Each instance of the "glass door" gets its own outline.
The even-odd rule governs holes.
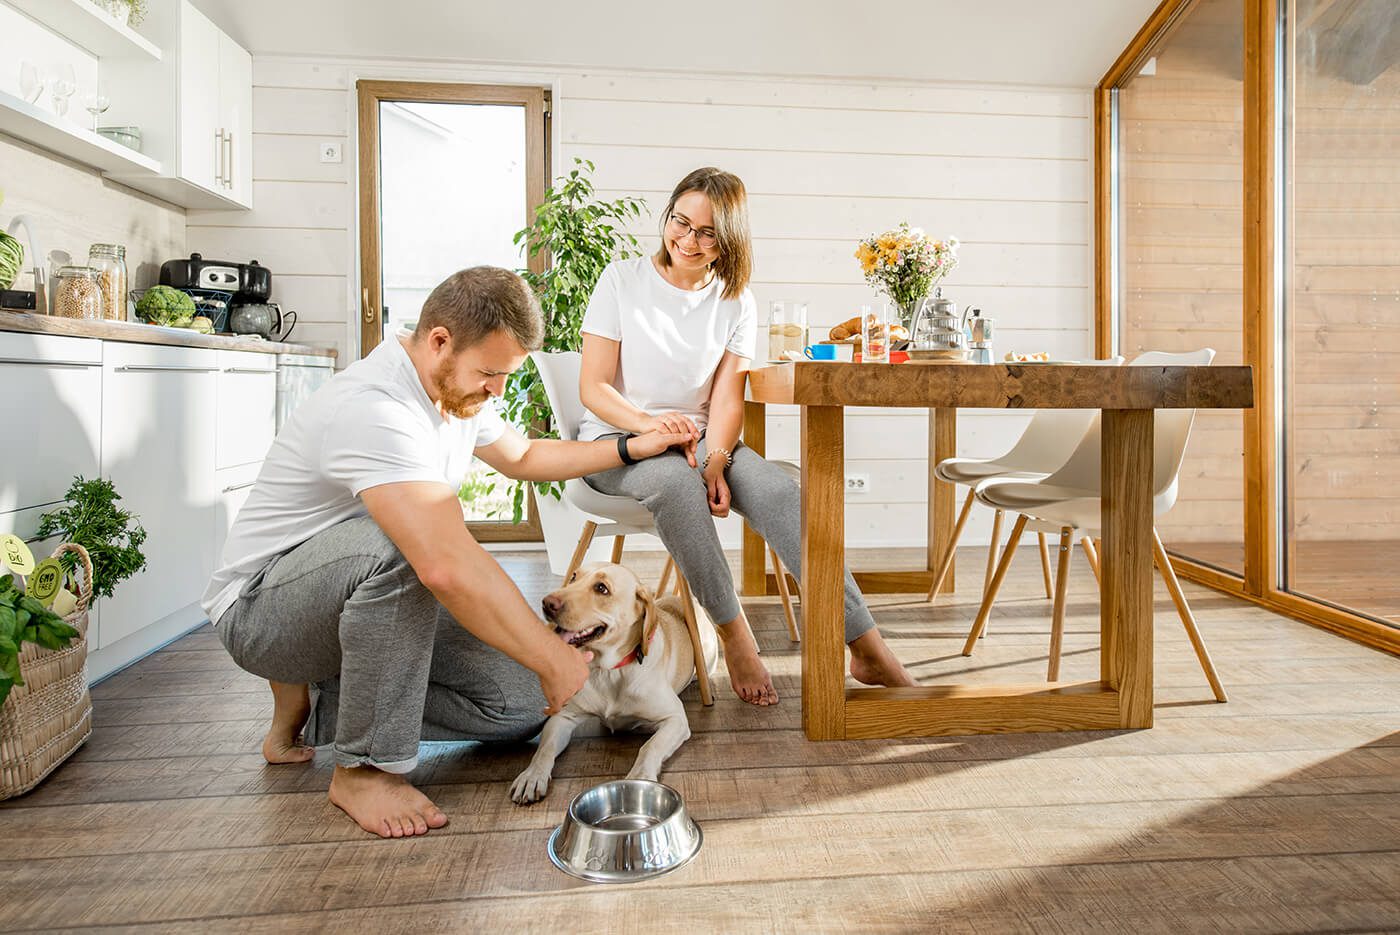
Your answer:
[[[470,266],[491,265],[517,270],[526,263],[513,239],[541,202],[547,173],[546,92],[539,88],[360,81],[359,86],[361,273],[361,353],[403,330],[413,329],[425,297],[451,273]],[[531,502],[524,523],[512,524],[506,482],[480,463],[462,482],[463,511],[479,539],[539,539],[539,525]]]

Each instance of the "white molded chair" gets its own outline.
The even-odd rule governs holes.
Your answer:
[[[594,538],[599,535],[614,537],[611,561],[620,562],[626,535],[656,533],[653,517],[640,502],[631,498],[608,495],[598,491],[581,478],[573,478],[564,482],[563,500],[586,517],[564,577],[568,579],[582,562]],[[530,356],[539,372],[561,439],[576,441],[584,410],[578,391],[582,355],[577,352],[552,352],[535,351]],[[663,593],[674,570],[676,578],[676,589],[680,596],[696,659],[703,659],[693,601],[688,583],[669,555],[657,591]],[[773,558],[791,634],[797,639],[795,621],[785,583],[785,570],[774,553]],[[697,664],[696,669],[702,703],[707,706],[713,704],[711,685],[703,666]]]
[[[1058,680],[1064,620],[1066,587],[1074,535],[1082,535],[1090,565],[1097,579],[1100,571],[1091,540],[1101,524],[1101,422],[1097,413],[1071,456],[1060,467],[1042,478],[1007,477],[987,479],[973,488],[976,499],[991,508],[1020,513],[962,651],[969,656],[982,632],[1021,535],[1027,530],[1060,534],[1060,542],[1047,680]],[[1194,409],[1161,409],[1154,416],[1153,516],[1165,514],[1177,501],[1179,474],[1195,413]],[[1155,527],[1153,531],[1153,556],[1217,701],[1228,701]],[[1201,366],[1210,364],[1216,352],[1210,349],[1187,353],[1148,352],[1137,357],[1128,366]]]
[[[1097,415],[1096,410],[1069,410],[1043,409],[1035,412],[1023,433],[1012,448],[1001,456],[989,459],[947,458],[934,467],[934,475],[943,482],[970,487],[957,519],[950,544],[926,597],[927,602],[935,601],[950,568],[957,543],[969,516],[978,484],[989,479],[1015,477],[1026,479],[1043,478],[1066,462],[1070,457]],[[984,577],[983,594],[989,586],[997,562],[1000,534],[1004,511],[995,508],[993,527]],[[1039,537],[1042,568],[1047,600],[1053,596],[1046,535],[1042,532]],[[1121,366],[1123,357],[1115,357],[1097,363],[1107,366]]]

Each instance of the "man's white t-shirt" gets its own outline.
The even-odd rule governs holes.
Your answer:
[[[301,405],[283,427],[269,451],[254,486],[229,533],[219,567],[209,583],[201,602],[214,624],[237,599],[244,585],[270,560],[293,549],[321,531],[367,512],[358,495],[368,488],[397,482],[426,481],[458,487],[469,471],[476,447],[493,444],[504,432],[504,423],[490,402],[472,419],[444,418],[428,396],[403,345],[392,337],[329,381]]]
[[[583,332],[620,342],[618,371],[613,385],[631,403],[651,416],[674,411],[691,417],[702,431],[707,423],[709,397],[715,373],[726,350],[746,359],[752,359],[756,332],[756,302],[747,288],[734,300],[722,299],[724,283],[717,278],[701,290],[683,290],[666,281],[648,256],[615,261],[604,270],[592,294],[581,328]],[[620,431],[586,409],[578,437],[586,441]]]

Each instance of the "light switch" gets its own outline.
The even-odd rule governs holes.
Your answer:
[[[324,141],[319,144],[320,162],[330,164],[338,164],[342,162],[342,143],[338,141]]]

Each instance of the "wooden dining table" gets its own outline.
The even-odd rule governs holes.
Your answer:
[[[1153,427],[1156,408],[1250,408],[1253,404],[1252,371],[1248,366],[1117,367],[1088,364],[874,364],[800,361],[750,370],[744,424],[744,443],[764,455],[767,404],[800,406],[801,489],[802,725],[808,739],[825,740],[1013,732],[1147,728],[1153,723]],[[846,563],[844,495],[845,407],[928,408],[930,460],[955,456],[957,409],[1099,409],[1102,413],[1101,452],[1102,525],[1100,678],[1092,681],[1002,685],[941,685],[900,688],[847,687],[842,574]],[[930,481],[927,569],[856,574],[865,591],[923,591],[952,539],[954,503],[952,485]],[[746,530],[742,584],[744,593],[768,593],[762,542]]]

